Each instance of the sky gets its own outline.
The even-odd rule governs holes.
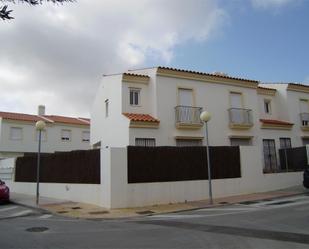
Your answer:
[[[76,2],[59,5],[45,3],[41,6],[32,7],[26,4],[8,4],[13,11],[14,20],[0,22],[0,111],[36,113],[38,105],[45,104],[47,114],[86,117],[90,116],[91,105],[103,74],[117,73],[132,69],[157,66],[166,66],[205,72],[223,72],[235,77],[241,77],[266,82],[288,82],[309,83],[309,14],[309,0],[134,0],[126,1],[120,0],[77,0]]]

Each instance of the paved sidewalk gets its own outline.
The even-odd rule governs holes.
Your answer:
[[[214,199],[214,204],[210,206],[208,200],[195,201],[191,202],[152,206],[137,208],[115,209],[107,209],[94,205],[61,200],[52,198],[40,197],[40,205],[37,207],[35,203],[35,196],[13,193],[11,195],[12,202],[23,205],[36,208],[40,208],[49,212],[68,217],[91,219],[128,218],[149,215],[183,211],[224,205],[237,203],[246,201],[250,201],[267,199],[271,199],[309,193],[309,189],[306,189],[302,186],[296,186],[290,188],[267,192],[219,198]]]

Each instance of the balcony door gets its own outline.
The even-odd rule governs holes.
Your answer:
[[[302,126],[308,126],[309,122],[309,105],[307,100],[302,100],[301,98],[300,103],[300,108],[301,118]]]
[[[193,90],[191,89],[186,89],[180,88],[179,91],[179,104],[180,106],[184,106],[193,107],[194,106],[193,99]]]
[[[242,94],[240,93],[232,92],[230,93],[231,111],[231,119],[232,123],[236,123],[238,124],[245,123],[244,121],[244,117],[242,109],[243,108],[242,101]]]

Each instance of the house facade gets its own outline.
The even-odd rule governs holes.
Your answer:
[[[280,170],[278,155],[278,148],[297,147],[309,143],[309,132],[307,128],[309,115],[309,86],[294,84],[261,84],[257,81],[232,77],[219,73],[210,74],[164,67],[156,67],[130,71],[121,74],[104,76],[93,105],[91,116],[91,144],[95,146],[108,147],[124,147],[128,145],[153,146],[196,146],[205,144],[203,123],[199,119],[200,114],[204,109],[211,113],[212,117],[208,124],[209,134],[209,144],[213,146],[232,145],[260,146],[262,152],[260,158],[264,161],[266,170]]]
[[[46,124],[46,128],[42,132],[42,144],[41,151],[44,153],[51,153],[57,151],[65,151],[90,149],[90,119],[68,117],[52,115],[45,115],[45,106],[39,106],[39,110],[37,115],[24,114],[20,113],[0,112],[0,159],[14,157],[23,155],[25,153],[37,152],[38,146],[38,131],[36,130],[35,123],[40,120],[43,120]]]

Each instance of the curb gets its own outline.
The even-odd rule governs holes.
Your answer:
[[[33,206],[19,202],[18,201],[10,200],[9,204],[10,203],[15,204],[20,206],[32,209],[38,211],[43,214],[51,214],[53,213],[43,208],[38,207],[34,206]]]

